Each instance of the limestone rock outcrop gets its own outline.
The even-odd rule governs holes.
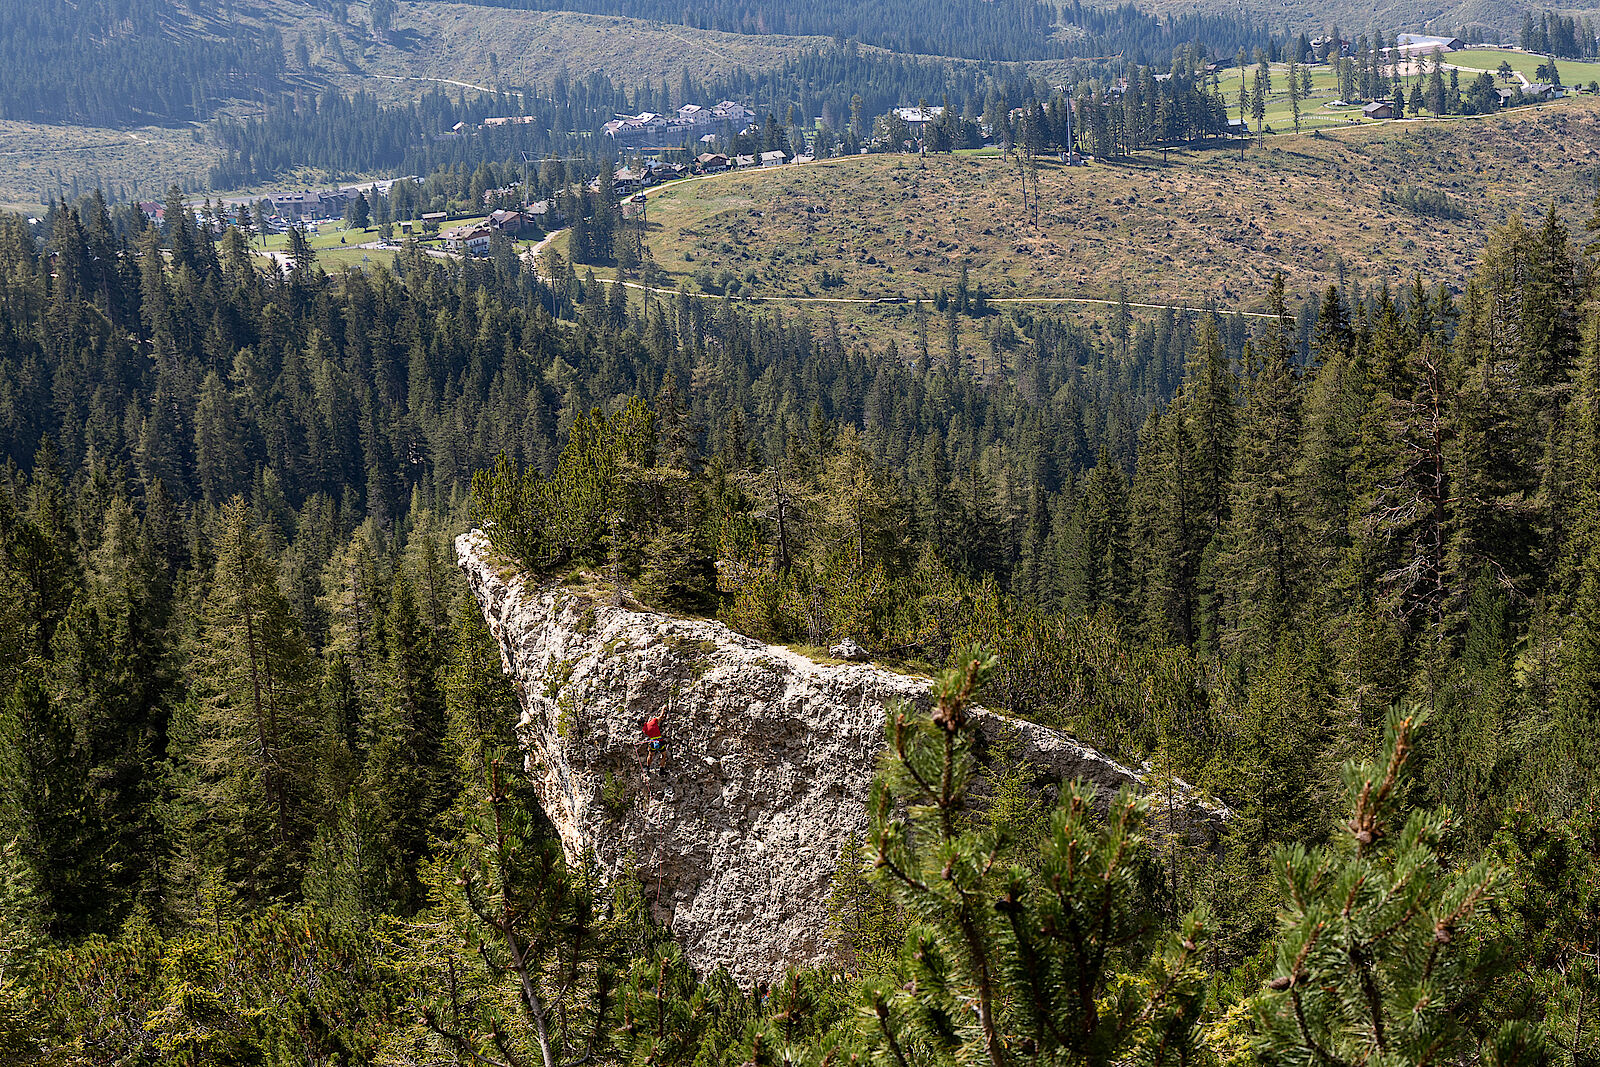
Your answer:
[[[868,795],[883,737],[886,704],[901,698],[927,704],[928,682],[863,663],[820,665],[786,648],[754,642],[717,623],[631,610],[529,581],[495,555],[480,531],[457,539],[457,556],[496,639],[522,705],[520,736],[539,797],[571,857],[591,852],[608,878],[635,870],[692,962],[704,970],[723,964],[742,982],[770,978],[789,966],[822,963],[831,952],[826,902],[833,870],[847,835],[865,833]],[[1140,783],[1142,775],[1053,730],[980,711],[981,736],[1025,761],[1044,787],[1082,777],[1108,796],[1125,783]],[[665,774],[644,773],[641,720],[661,714],[668,740]]]

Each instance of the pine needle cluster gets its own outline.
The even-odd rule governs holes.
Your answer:
[[[1254,1003],[1259,1027],[1257,1053],[1268,1062],[1287,1065],[1415,1064],[1480,1061],[1500,1065],[1539,1063],[1543,1055],[1538,1029],[1519,1021],[1500,1022],[1489,1016],[1488,984],[1503,962],[1496,944],[1463,936],[1468,924],[1504,886],[1505,874],[1487,857],[1464,869],[1452,869],[1443,847],[1455,823],[1446,809],[1406,809],[1407,784],[1421,712],[1390,712],[1384,747],[1377,760],[1344,768],[1352,811],[1329,845],[1309,850],[1301,844],[1280,850],[1275,864],[1284,913],[1276,950],[1277,973]]]
[[[1204,990],[1197,965],[1208,922],[1203,911],[1186,917],[1179,932],[1166,937],[1152,919],[1142,878],[1148,858],[1145,800],[1120,791],[1100,817],[1091,787],[1079,785],[1066,791],[1052,818],[1038,873],[1007,860],[1005,833],[967,817],[967,791],[975,770],[971,699],[995,666],[993,656],[972,648],[935,684],[936,706],[926,717],[900,706],[889,714],[888,745],[874,799],[872,837],[877,874],[912,919],[905,957],[909,981],[869,984],[867,1010],[875,1061],[890,1067],[972,1064],[1134,1063],[1155,1065],[1188,1063],[1195,1053]]]

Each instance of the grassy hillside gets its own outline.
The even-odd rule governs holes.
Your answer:
[[[576,79],[597,72],[631,85],[675,79],[686,68],[699,78],[730,74],[734,69],[755,70],[777,66],[804,49],[826,46],[828,38],[722,33],[616,17],[557,11],[521,11],[421,0],[400,5],[392,33],[382,40],[364,31],[365,4],[351,4],[351,24],[336,27],[325,13],[287,0],[254,0],[253,15],[280,28],[290,52],[301,35],[311,42],[312,67],[307,76],[350,89],[357,87],[386,96],[408,97],[438,83],[466,83],[488,88],[547,83],[560,72]],[[339,35],[344,61],[316,43],[322,31]]]
[[[1455,52],[1446,57],[1447,64],[1462,69],[1496,71],[1503,62],[1530,80],[1537,80],[1537,67],[1546,62],[1546,57],[1519,51],[1495,49],[1478,49]],[[1557,59],[1557,68],[1565,85],[1586,84],[1592,80],[1600,80],[1600,63]]]
[[[325,10],[298,0],[235,0],[229,22],[209,4],[203,17],[181,0],[170,5],[163,30],[181,43],[219,39],[224,32],[277,31],[283,36],[286,66],[277,83],[313,92],[331,88],[366,91],[388,102],[408,101],[441,86],[492,88],[547,83],[560,72],[575,80],[596,72],[631,85],[676,78],[684,68],[701,77],[776,67],[805,48],[827,44],[825,39],[727,34],[575,13],[510,11],[421,0],[400,5],[393,32],[381,38],[371,33],[365,3],[351,3],[347,21],[336,24]],[[0,132],[0,203],[36,209],[42,193],[70,192],[75,177],[84,190],[102,183],[159,198],[173,181],[198,189],[222,153],[206,139],[205,123],[181,122],[128,129],[6,120]],[[236,114],[251,113],[250,100],[214,100],[212,105]],[[296,45],[306,40],[308,64],[299,62]]]
[[[1588,215],[1591,167],[1600,159],[1600,108],[1588,102],[1480,120],[1383,124],[1318,136],[1281,137],[1245,151],[1172,152],[1167,166],[1157,152],[1126,166],[1098,164],[1070,169],[1045,161],[1039,167],[1038,216],[1024,208],[1016,167],[997,156],[855,158],[769,172],[744,173],[665,187],[649,199],[648,244],[669,283],[716,290],[735,278],[741,296],[917,297],[954,284],[964,262],[973,282],[996,296],[1111,297],[1124,285],[1130,300],[1186,304],[1215,300],[1225,307],[1257,307],[1273,272],[1282,270],[1293,290],[1311,293],[1343,278],[1398,285],[1419,269],[1430,278],[1461,279],[1473,265],[1487,228],[1518,212],[1540,213],[1551,203],[1573,220]],[[1411,186],[1444,194],[1460,219],[1425,217],[1383,200]]]
[[[161,199],[173,182],[198,188],[205,180],[207,170],[221,155],[215,147],[195,140],[194,130],[154,127],[120,130],[0,120],[0,205],[36,211],[44,197],[71,196],[75,176],[82,192],[100,185],[135,193],[146,199]]]
[[[1434,0],[1322,0],[1309,4],[1285,0],[1145,0],[1139,5],[1154,12],[1178,15],[1197,10],[1219,14],[1242,12],[1267,21],[1273,26],[1312,32],[1335,24],[1347,32],[1357,33],[1378,27],[1390,33],[1406,30],[1427,30],[1440,33],[1453,33],[1459,28],[1474,24],[1494,27],[1504,34],[1516,34],[1525,11],[1535,6],[1516,0]],[[1591,5],[1560,9],[1569,14],[1594,14],[1596,9]]]

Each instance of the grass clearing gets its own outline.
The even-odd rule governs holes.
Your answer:
[[[826,48],[828,37],[725,33],[622,17],[555,10],[540,11],[414,0],[399,6],[393,32],[387,42],[345,28],[342,45],[347,64],[317,55],[312,76],[349,90],[360,88],[386,99],[409,100],[438,87],[455,93],[459,82],[484,87],[548,84],[559,72],[576,81],[596,72],[631,86],[674,78],[685,69],[705,79],[779,67],[805,50]],[[313,8],[257,0],[255,17],[280,29],[290,49],[300,34],[315,42],[318,29],[331,29],[325,14]]]
[[[1024,208],[1015,166],[1000,158],[870,156],[672,184],[651,192],[646,241],[668,284],[706,293],[729,288],[741,297],[830,297],[913,300],[953,286],[964,262],[971,282],[993,296],[1115,298],[1120,286],[1133,301],[1259,310],[1274,272],[1284,271],[1291,291],[1312,293],[1341,280],[1398,286],[1419,270],[1429,277],[1460,280],[1472,269],[1487,230],[1515,213],[1538,214],[1550,203],[1575,224],[1588,216],[1590,170],[1600,159],[1600,110],[1593,101],[1573,101],[1476,120],[1367,124],[1332,135],[1271,138],[1260,148],[1173,151],[1166,167],[1158,151],[1131,162],[1072,168],[1041,161],[1037,220]],[[1449,220],[1417,216],[1383,199],[1409,185],[1445,193],[1465,217]]]
[[[142,199],[161,200],[174,182],[192,188],[203,187],[211,167],[221,156],[213,145],[195,140],[192,130],[155,127],[124,130],[0,120],[0,203],[36,210],[41,197],[72,196],[72,179],[77,178],[81,193],[99,187],[123,188]]]
[[[1496,71],[1503,62],[1532,81],[1539,80],[1536,75],[1537,67],[1547,61],[1546,57],[1525,52],[1495,49],[1457,51],[1445,56],[1445,65],[1472,70]],[[1555,61],[1562,81],[1566,85],[1587,84],[1592,80],[1600,80],[1600,63],[1559,59]]]

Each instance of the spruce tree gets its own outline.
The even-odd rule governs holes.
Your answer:
[[[109,879],[124,874],[104,863],[108,836],[91,792],[91,760],[77,736],[66,709],[53,699],[35,670],[20,680],[0,706],[0,842],[8,849],[8,863],[22,867],[24,879],[35,887],[34,916],[51,936],[74,938],[96,930],[109,918],[108,909],[116,902]]]
[[[309,656],[247,505],[237,498],[223,507],[217,559],[188,681],[199,698],[193,746],[184,754],[192,770],[193,793],[183,800],[198,811],[197,833],[206,862],[223,871],[237,893],[247,900],[262,902],[287,898],[297,892],[305,845],[323,811],[324,787],[320,773],[328,739],[312,702]]]
[[[370,745],[363,773],[358,780],[356,802],[381,837],[388,878],[388,908],[407,915],[421,906],[423,890],[419,872],[428,851],[434,820],[451,801],[453,780],[444,750],[445,698],[440,676],[442,667],[431,635],[421,624],[409,576],[403,573],[396,582],[389,622],[390,648],[385,699],[362,730]]]
[[[1293,464],[1301,448],[1301,383],[1293,361],[1292,327],[1284,301],[1283,277],[1276,276],[1270,300],[1275,318],[1251,347],[1254,359],[1238,433],[1238,462],[1231,488],[1229,521],[1224,532],[1229,632],[1224,645],[1253,659],[1271,649],[1296,616],[1303,579],[1305,532],[1294,483]]]

